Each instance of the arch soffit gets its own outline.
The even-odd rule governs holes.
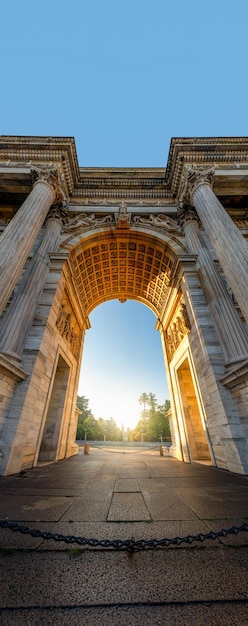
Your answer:
[[[95,307],[108,300],[118,299],[122,302],[131,299],[141,302],[153,311],[156,316],[160,318],[171,289],[174,269],[177,264],[177,255],[186,251],[185,246],[180,242],[175,246],[175,238],[172,234],[162,235],[147,229],[128,229],[120,230],[107,228],[71,237],[71,247],[68,240],[65,247],[69,250],[69,263],[78,294],[86,315],[90,314]]]

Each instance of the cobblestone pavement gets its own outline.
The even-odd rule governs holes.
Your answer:
[[[200,544],[194,543],[189,547],[183,545],[132,554],[96,549],[84,549],[13,532],[7,529],[0,531],[0,625],[62,625],[71,626],[75,624],[128,625],[188,624],[229,626],[248,624],[248,532],[243,532]],[[248,477],[238,476],[200,463],[184,464],[166,455],[161,457],[158,450],[107,450],[91,448],[89,455],[80,454],[67,460],[34,468],[18,475],[0,478],[0,517],[34,528],[76,536],[92,537],[100,539],[145,539],[192,535],[241,525],[248,520]]]

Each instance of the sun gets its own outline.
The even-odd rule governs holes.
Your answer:
[[[113,418],[120,429],[123,427],[125,431],[128,429],[134,429],[139,421],[141,412],[141,408],[135,393],[128,393],[124,390],[116,389],[110,392],[105,387],[100,385],[97,386],[97,394],[95,387],[88,387],[84,394],[89,400],[89,406],[96,420],[100,417],[107,420]]]

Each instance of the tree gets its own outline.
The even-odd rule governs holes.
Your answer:
[[[145,413],[149,398],[148,399],[148,394],[144,392],[143,392],[140,397],[139,396],[138,402],[143,405],[143,413]]]
[[[166,414],[170,407],[170,403],[167,399],[164,404],[158,406],[151,416],[149,422],[149,432],[151,439],[158,441],[161,434],[164,439],[170,437],[170,433],[169,420],[168,416]]]
[[[170,434],[169,419],[167,413],[170,407],[170,401],[166,399],[163,405],[158,405],[156,397],[152,392],[148,394],[144,392],[137,401],[144,407],[141,413],[141,418],[132,433],[132,439],[136,441],[141,439],[141,433],[143,433],[143,439],[147,441],[159,441],[161,435],[165,438],[169,438]]]
[[[150,411],[152,411],[156,410],[157,402],[156,395],[150,392],[148,395],[148,402],[150,409]]]
[[[148,411],[147,407],[149,403],[149,397],[147,393],[143,392],[138,400],[139,404],[141,404],[143,407],[142,414],[141,412],[141,417],[142,425],[140,425],[142,430],[146,431],[147,430],[148,418]]]
[[[79,414],[78,421],[76,437],[78,439],[85,439],[85,429],[87,432],[87,437],[90,439],[94,437],[94,431],[97,423],[95,419],[89,406],[89,400],[83,396],[77,396],[77,405],[78,409],[82,412]]]

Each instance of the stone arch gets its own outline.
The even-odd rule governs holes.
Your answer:
[[[194,396],[192,424],[197,420],[198,426],[203,422],[202,432],[196,436],[199,453],[197,457],[195,440],[187,434],[188,448],[195,448],[190,454],[182,453],[182,440],[185,435],[185,426],[178,424],[176,415],[178,411],[177,400],[174,396],[175,385],[171,371],[171,364],[176,354],[180,354],[182,344],[186,355],[186,362],[190,346],[188,337],[191,327],[187,310],[188,298],[183,295],[181,281],[184,271],[182,263],[186,252],[184,242],[176,237],[153,230],[142,229],[134,229],[118,231],[107,228],[83,233],[68,239],[63,245],[69,252],[68,261],[71,279],[76,288],[86,319],[95,307],[108,300],[117,299],[123,302],[127,299],[132,299],[142,303],[149,307],[157,318],[156,328],[160,331],[164,356],[165,366],[173,398],[172,403],[171,428],[173,436],[172,450],[174,455],[186,461],[206,459],[210,460],[209,441],[204,434],[206,417],[199,399],[199,394]],[[191,393],[194,386],[191,373]],[[188,418],[188,431],[190,434],[190,423]]]
[[[90,326],[88,315],[94,306],[109,298],[133,298],[150,307],[157,317],[157,327],[161,336],[172,404],[171,425],[173,436],[172,454],[185,461],[196,460],[197,450],[207,450],[216,466],[240,473],[248,473],[247,371],[248,366],[247,311],[247,138],[172,138],[167,168],[79,168],[74,138],[5,137],[1,145],[0,190],[0,248],[1,268],[0,311],[0,473],[8,474],[36,464],[39,454],[58,460],[76,453],[75,436],[76,426],[75,407],[79,373],[85,333]],[[207,442],[198,437],[201,424]]]
[[[14,417],[17,405],[16,428],[8,448],[3,456],[5,473],[12,473],[35,464],[41,459],[59,460],[77,452],[75,441],[77,414],[75,410],[77,390],[85,332],[90,326],[88,315],[98,304],[111,299],[134,299],[148,306],[157,317],[156,327],[160,333],[172,405],[171,420],[172,444],[171,453],[178,458],[187,462],[206,459],[216,462],[209,422],[210,411],[206,411],[207,400],[205,387],[206,371],[205,354],[210,352],[215,330],[206,332],[206,318],[211,328],[211,319],[198,278],[195,264],[196,258],[187,254],[183,240],[171,234],[145,228],[119,229],[107,227],[78,233],[72,240],[64,241],[58,251],[50,255],[50,271],[35,318],[37,337],[37,350],[32,352],[32,376],[21,382],[16,390],[8,415]],[[210,358],[207,370],[213,386],[221,401],[221,393],[215,376],[216,360]],[[28,348],[24,351],[23,364],[30,363],[30,353]],[[55,404],[59,394],[64,397],[56,411]],[[190,394],[184,391],[186,385],[190,385]],[[42,382],[43,397],[38,386]],[[54,436],[47,435],[52,428]],[[205,314],[201,320],[202,309]]]
[[[169,242],[150,233],[128,231],[119,233],[104,231],[103,232],[93,233],[77,241],[70,250],[68,262],[86,315],[90,313],[93,308],[102,302],[111,299],[134,299],[143,303],[150,307],[155,314],[159,318],[169,294],[178,257]]]

